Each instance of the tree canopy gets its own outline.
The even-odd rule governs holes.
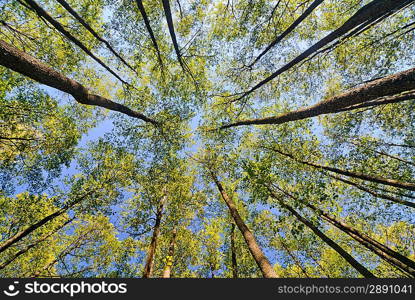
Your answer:
[[[109,277],[274,278],[279,277],[330,278],[415,277],[415,0],[213,0],[11,0],[0,2],[0,277]]]

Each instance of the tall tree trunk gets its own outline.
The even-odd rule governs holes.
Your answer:
[[[289,34],[316,9],[324,0],[315,0],[304,12],[304,13],[297,18],[285,31],[274,39],[255,59],[248,67],[250,68],[260,60],[262,56],[263,56],[271,49],[287,36]]]
[[[279,241],[282,247],[287,253],[296,265],[300,268],[301,272],[305,275],[306,278],[310,278],[306,271],[303,267],[301,263],[290,250],[281,237],[280,235],[279,240]]]
[[[341,26],[337,29],[329,34],[318,42],[309,48],[291,61],[257,84],[252,88],[236,100],[239,100],[247,96],[256,90],[299,63],[311,55],[342,36],[343,35],[357,28],[359,29],[358,33],[360,33],[367,29],[369,25],[377,20],[389,15],[413,2],[415,0],[374,0],[360,9]]]
[[[289,197],[304,204],[304,205],[312,210],[324,220],[336,227],[347,234],[369,250],[377,255],[382,259],[394,266],[415,277],[415,262],[393,250],[379,242],[367,235],[348,225],[342,221],[338,220],[322,210],[312,204],[302,200],[298,198],[278,187],[276,188]]]
[[[222,197],[229,209],[230,213],[243,236],[245,240],[249,250],[262,273],[265,278],[276,278],[278,277],[269,261],[266,257],[256,241],[254,236],[247,226],[244,222],[239,213],[234,202],[228,195],[219,181],[217,177],[213,171],[210,171],[211,177],[215,183]]]
[[[357,183],[347,180],[338,176],[333,175],[329,174],[325,174],[337,180],[345,183],[355,187],[372,195],[375,197],[380,198],[387,200],[389,200],[398,204],[404,205],[410,207],[415,208],[415,203],[410,201],[404,200],[385,194],[381,194],[375,191],[373,191],[366,187]]]
[[[107,40],[106,40],[99,35],[82,17],[64,0],[56,0],[76,19],[99,41],[105,44],[105,45],[119,60],[136,74],[138,75],[136,71],[131,65],[127,63],[121,55],[116,51],[114,49]]]
[[[40,83],[72,95],[77,102],[82,104],[102,107],[114,111],[120,112],[134,118],[140,119],[146,122],[152,123],[154,125],[158,125],[158,122],[138,112],[134,111],[127,107],[100,96],[92,94],[88,91],[88,89],[78,82],[67,77],[53,69],[37,59],[18,49],[2,40],[0,40],[0,64],[12,70],[30,78]]]
[[[150,278],[152,275],[154,263],[154,257],[156,252],[157,244],[158,239],[160,232],[161,221],[163,216],[163,211],[164,205],[167,197],[165,194],[160,200],[159,204],[157,208],[155,226],[154,224],[152,237],[147,254],[146,263],[144,268],[143,277],[144,278]]]
[[[413,99],[413,93],[401,96],[398,94],[415,90],[415,68],[404,71],[384,77],[367,83],[363,85],[346,91],[328,99],[323,100],[312,106],[301,108],[297,110],[270,117],[240,121],[224,125],[219,128],[223,129],[237,126],[248,125],[281,124],[293,121],[305,119],[325,114],[340,112],[345,109],[361,108],[358,106],[353,106],[363,103],[369,103],[374,104],[373,100],[379,100],[378,104],[383,104],[379,98],[391,96],[396,96],[395,100],[404,101]]]
[[[280,203],[281,206],[287,210],[293,215],[301,222],[314,232],[314,233],[341,256],[357,271],[366,278],[374,278],[375,276],[348,253],[339,245],[327,236],[321,231],[312,223],[303,217],[296,211],[292,207],[285,203],[268,187],[268,190],[271,196]]]
[[[32,243],[25,246],[17,252],[4,262],[0,264],[0,270],[6,267],[7,266],[19,257],[30,250],[30,249],[34,248],[40,244],[45,241],[50,237],[57,233],[60,230],[70,223],[75,219],[73,218],[70,219],[63,224],[59,226],[54,230]]]
[[[41,7],[39,5],[36,1],[32,0],[23,0],[42,18],[46,20],[57,30],[69,40],[80,48],[89,56],[93,59],[124,84],[129,85],[129,83],[124,80],[115,72],[96,56],[79,40],[66,30],[62,24],[57,21],[51,16]]]
[[[142,0],[136,0],[136,3],[144,22],[147,30],[149,34],[158,58],[159,63],[162,68],[163,66],[163,64],[160,51],[158,45],[158,44],[151,26],[146,12],[144,6],[142,2]]]
[[[174,252],[175,248],[177,231],[175,227],[172,231],[172,235],[169,247],[167,258],[166,265],[164,269],[162,277],[165,278],[170,278],[171,276],[171,272],[174,260]]]
[[[80,202],[94,191],[91,191],[86,193],[76,200],[70,204],[43,218],[35,223],[20,231],[5,241],[0,245],[0,254],[6,250],[10,247],[24,238],[34,231],[47,223],[52,220],[53,220],[67,212],[71,208]]]
[[[380,177],[367,175],[365,174],[350,171],[322,165],[301,160],[294,157],[293,155],[286,153],[274,148],[270,149],[280,154],[290,158],[296,161],[305,165],[311,166],[315,168],[324,170],[329,171],[343,175],[376,183],[378,183],[391,186],[409,190],[411,191],[415,191],[415,183],[408,182],[404,182],[396,180]]]
[[[231,250],[231,256],[232,268],[232,272],[233,278],[238,278],[238,269],[236,252],[235,233],[235,225],[232,221],[231,226],[230,238]]]

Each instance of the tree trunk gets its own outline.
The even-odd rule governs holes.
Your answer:
[[[40,83],[72,95],[77,102],[82,104],[102,107],[114,111],[120,112],[134,118],[140,119],[146,122],[152,123],[154,125],[158,125],[158,122],[149,118],[142,114],[132,110],[127,107],[100,96],[92,94],[88,91],[88,89],[76,81],[68,78],[37,59],[19,50],[13,46],[1,40],[0,41],[0,64],[12,70],[30,78]]]
[[[277,149],[273,148],[272,150],[280,154],[290,158],[298,162],[315,168],[329,171],[350,177],[364,180],[391,186],[409,190],[411,191],[415,191],[415,183],[407,182],[403,182],[391,179],[380,177],[372,176],[364,174],[336,168],[317,164],[305,161],[300,160],[294,157],[293,155],[285,153]]]
[[[283,238],[279,237],[279,241],[282,247],[287,253],[293,261],[300,269],[305,276],[306,278],[310,278],[306,271],[303,267],[301,263],[294,255],[289,249],[288,247],[283,240]]]
[[[357,261],[339,245],[328,237],[313,224],[302,216],[290,206],[286,204],[279,198],[275,194],[269,187],[268,189],[271,196],[279,202],[282,207],[286,209],[300,221],[310,229],[329,246],[334,250],[341,256],[356,270],[362,275],[366,278],[372,278],[376,277],[373,274]]]
[[[389,200],[398,204],[404,205],[413,208],[415,208],[415,203],[405,200],[400,199],[386,194],[381,194],[371,190],[368,188],[364,186],[357,183],[353,182],[350,181],[337,176],[329,174],[327,174],[328,176],[345,183],[355,187],[372,195],[375,197],[380,198],[387,200]]]
[[[136,74],[138,75],[134,68],[124,60],[120,54],[115,51],[108,41],[104,39],[86,22],[65,0],[56,0],[76,19],[99,41],[105,44],[108,49],[125,65],[130,69]]]
[[[401,270],[415,277],[415,262],[393,250],[379,242],[373,239],[369,236],[357,230],[343,222],[331,216],[322,210],[310,203],[303,201],[280,188],[277,189],[282,192],[289,197],[295,200],[295,201],[299,201],[312,210],[324,220],[331,224],[350,236],[355,240],[372,252],[379,256],[382,259]]]
[[[166,261],[166,265],[164,269],[162,277],[165,278],[170,278],[171,276],[171,272],[174,260],[174,252],[176,240],[177,231],[175,227],[172,232],[172,235],[170,243],[167,257]]]
[[[361,107],[352,105],[355,105],[368,102],[374,104],[371,101],[384,97],[392,96],[396,96],[395,100],[405,101],[413,98],[414,95],[398,96],[398,94],[415,90],[415,67],[402,72],[391,75],[375,80],[353,89],[348,90],[338,95],[319,102],[312,106],[303,108],[271,117],[256,119],[244,120],[224,125],[219,129],[223,129],[237,126],[248,125],[280,124],[309,118],[325,114],[334,113],[339,112],[347,108],[352,109]]]
[[[159,63],[162,68],[163,66],[163,64],[160,51],[153,31],[151,27],[150,22],[148,18],[147,14],[143,5],[142,0],[136,0],[137,6],[139,10],[145,24],[147,30],[149,34],[158,58]]]
[[[233,278],[238,278],[238,269],[236,253],[235,234],[235,225],[233,222],[231,225],[230,241],[231,243],[231,256],[232,268],[232,272]]]
[[[163,216],[163,211],[164,205],[167,197],[165,194],[161,199],[157,209],[156,216],[156,220],[155,224],[153,228],[153,232],[151,242],[148,249],[145,267],[144,266],[143,278],[150,278],[152,275],[154,263],[154,258],[156,251],[158,238],[160,233],[160,230],[161,220]]]
[[[304,12],[304,13],[297,18],[285,31],[274,39],[271,44],[267,46],[265,50],[262,51],[248,67],[250,68],[261,59],[262,55],[263,56],[272,48],[282,40],[289,34],[305,19],[325,0],[315,0]]]
[[[311,55],[343,35],[354,29],[358,28],[360,33],[361,33],[368,28],[367,26],[379,19],[390,15],[394,12],[404,7],[415,0],[374,0],[360,9],[339,28],[332,32],[298,56],[265,79],[260,82],[236,100],[239,100],[247,96],[256,90],[299,63]]]
[[[41,7],[33,0],[24,0],[40,17],[46,20],[58,31],[69,40],[80,48],[89,56],[93,59],[124,84],[130,85],[125,81],[115,72],[97,57],[79,40],[66,30],[62,24],[57,21],[51,16]]]
[[[269,261],[266,257],[261,249],[257,243],[254,236],[242,219],[238,211],[234,202],[228,195],[219,181],[216,175],[211,171],[210,173],[212,178],[216,185],[223,199],[228,207],[233,218],[235,222],[242,234],[245,240],[249,250],[262,273],[265,278],[276,278],[278,277]]]

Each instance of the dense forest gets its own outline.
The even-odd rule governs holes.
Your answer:
[[[0,0],[0,277],[47,277],[240,278],[279,277],[326,278],[415,277],[415,0],[13,0]]]

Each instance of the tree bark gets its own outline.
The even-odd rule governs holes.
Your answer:
[[[134,68],[128,63],[124,60],[124,59],[119,53],[115,51],[108,41],[103,38],[85,21],[65,0],[56,0],[77,20],[99,41],[105,44],[108,49],[125,65],[130,69],[136,74],[138,75]]]
[[[278,187],[278,191],[279,190],[286,195],[294,200],[302,203],[313,211],[324,220],[331,224],[350,236],[355,240],[372,252],[379,256],[382,259],[401,270],[415,277],[415,262],[406,257],[391,249],[385,245],[375,240],[369,236],[363,233],[352,227],[340,220],[338,220],[322,210],[312,204],[302,200],[294,196],[282,189]]]
[[[315,0],[304,12],[304,13],[297,18],[285,31],[274,39],[255,59],[248,67],[250,68],[255,64],[272,48],[276,45],[294,30],[297,26],[301,24],[301,22],[309,16],[324,0]]]
[[[366,26],[387,15],[387,16],[413,2],[415,0],[374,0],[360,9],[339,28],[332,32],[298,56],[265,79],[260,82],[236,100],[239,100],[247,96],[256,90],[299,63],[322,48],[353,29],[359,28],[359,33],[363,32],[362,25]]]
[[[210,173],[212,179],[215,183],[223,199],[228,207],[231,214],[235,222],[242,234],[245,240],[249,250],[262,273],[265,278],[276,278],[278,277],[273,268],[271,264],[261,249],[256,241],[254,236],[245,223],[239,213],[234,202],[228,195],[219,181],[216,175],[211,171]]]
[[[156,52],[160,66],[163,67],[163,64],[160,51],[158,45],[158,44],[151,26],[146,12],[144,6],[142,2],[142,0],[136,0],[136,3],[137,5],[146,27],[147,30],[150,36],[153,46],[156,51]]]
[[[353,182],[350,181],[337,176],[329,174],[327,174],[328,176],[345,183],[355,187],[372,195],[375,197],[380,198],[387,200],[389,200],[398,204],[404,205],[413,208],[415,208],[415,203],[409,201],[396,198],[386,194],[381,194],[371,190],[368,188],[364,186],[357,183]]]
[[[414,68],[378,79],[365,84],[359,87],[348,90],[338,95],[319,102],[315,105],[303,108],[271,117],[256,119],[244,120],[224,125],[219,129],[223,129],[237,126],[248,125],[260,125],[273,124],[275,125],[305,119],[321,115],[326,114],[339,112],[346,108],[350,109],[361,108],[353,105],[365,103],[375,103],[369,101],[377,100],[382,97],[395,96],[395,104],[397,100],[403,101],[413,99],[413,95],[407,96],[400,96],[397,94],[415,90],[415,68]],[[383,103],[379,101],[379,105]]]
[[[27,245],[18,251],[11,257],[1,264],[0,265],[0,270],[6,267],[7,266],[19,257],[31,249],[35,247],[45,241],[50,237],[55,234],[64,227],[74,220],[74,218],[72,218],[56,228],[56,229],[42,237],[33,243]]]
[[[310,229],[321,239],[341,256],[355,269],[362,275],[366,278],[375,278],[375,276],[367,269],[356,260],[348,253],[341,247],[327,236],[321,231],[313,224],[309,221],[303,217],[296,211],[293,208],[286,204],[280,199],[269,189],[269,191],[273,198],[277,200],[283,208],[287,209],[290,213],[296,217],[296,218]]]
[[[290,158],[298,162],[318,169],[322,169],[328,171],[355,178],[382,184],[396,187],[413,191],[415,191],[415,183],[396,181],[398,180],[389,179],[381,177],[372,176],[360,173],[353,172],[332,167],[325,166],[305,161],[300,160],[294,157],[293,155],[282,152],[280,150],[273,148],[272,150],[280,154]]]
[[[115,72],[102,61],[97,57],[79,40],[66,30],[62,24],[57,21],[51,16],[41,7],[33,0],[24,0],[40,17],[46,20],[57,30],[69,40],[80,48],[89,56],[93,59],[124,84],[130,85],[124,80]]]
[[[78,82],[67,77],[53,69],[37,59],[18,49],[4,41],[0,40],[0,64],[12,70],[30,78],[40,83],[57,89],[68,94],[72,95],[77,102],[82,104],[102,107],[114,111],[120,112],[134,118],[140,119],[146,122],[152,123],[154,125],[160,124],[156,121],[123,105],[119,104],[100,96],[92,94],[88,91],[88,89]]]
[[[144,269],[143,276],[141,277],[145,278],[149,278],[152,276],[154,263],[154,259],[157,247],[157,243],[160,232],[161,221],[163,216],[163,210],[167,196],[165,194],[160,200],[160,202],[157,208],[155,226],[154,224],[152,237],[147,254],[146,263]]]
[[[171,276],[171,272],[174,260],[174,253],[176,241],[177,231],[175,227],[172,231],[172,235],[169,247],[167,258],[166,265],[164,269],[162,277],[165,278],[170,278]]]
[[[231,225],[230,241],[231,243],[231,256],[232,268],[232,272],[233,278],[238,278],[238,269],[236,252],[235,235],[235,225],[233,222]]]

